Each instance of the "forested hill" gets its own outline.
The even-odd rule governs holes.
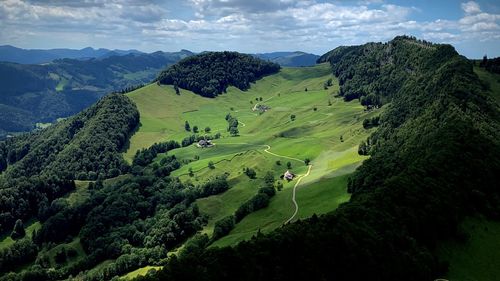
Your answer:
[[[264,76],[278,72],[280,68],[278,64],[261,60],[250,55],[242,54],[234,52],[207,52],[201,54],[189,57],[182,60],[159,74],[158,81],[163,84],[168,84],[190,90],[200,95],[207,97],[214,97],[226,91],[228,86],[234,86],[242,90],[248,89],[251,83]]]
[[[74,188],[74,184],[67,180],[80,179],[89,179],[93,180],[114,177],[124,172],[128,172],[129,167],[124,161],[120,153],[134,128],[138,125],[139,115],[135,106],[125,95],[113,94],[105,97],[93,106],[79,114],[41,131],[16,137],[0,143],[0,172],[2,172],[0,179],[0,232],[11,229],[16,219],[27,219],[37,215],[38,209],[43,200],[47,204]]]
[[[372,43],[360,46],[337,48],[320,60],[330,62],[334,73],[340,79],[342,95],[348,100],[358,98],[370,107],[391,102],[381,119],[381,126],[362,146],[362,153],[369,153],[372,157],[363,163],[349,183],[352,199],[332,213],[287,225],[269,234],[262,234],[233,248],[212,248],[194,247],[179,257],[172,257],[160,274],[141,278],[141,280],[387,280],[433,280],[443,275],[447,269],[446,263],[438,260],[434,250],[437,244],[458,235],[458,224],[465,216],[479,213],[493,219],[500,219],[500,193],[497,180],[500,169],[500,110],[486,94],[487,89],[473,72],[472,63],[457,53],[451,45],[437,45],[407,37],[398,37],[387,43]]]
[[[27,177],[44,174],[70,179],[85,179],[90,178],[95,179],[99,176],[106,178],[110,174],[119,174],[126,171],[126,165],[119,152],[128,139],[129,135],[139,122],[139,114],[135,106],[126,96],[119,94],[112,94],[103,98],[93,106],[74,116],[38,132],[23,135],[0,142],[0,171],[6,170],[6,178],[17,178],[23,176]],[[109,172],[114,169],[119,169],[115,172]]]

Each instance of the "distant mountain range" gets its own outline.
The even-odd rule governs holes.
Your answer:
[[[102,48],[96,49],[89,47],[78,50],[76,49],[69,49],[63,48],[43,50],[41,49],[23,49],[8,45],[0,46],[0,61],[7,62],[11,62],[25,64],[36,64],[47,63],[57,59],[67,58],[74,59],[102,58],[111,56],[133,54],[141,54],[142,52],[135,50],[111,50]]]
[[[310,66],[315,65],[317,60],[320,56],[313,54],[297,51],[295,52],[275,52],[269,53],[255,54],[256,57],[276,63],[280,64],[282,66],[289,67],[293,67]]]
[[[23,49],[8,45],[0,46],[0,62],[10,62],[24,64],[41,64],[50,62],[57,59],[63,59],[63,58],[84,60],[94,58],[104,58],[114,56],[121,56],[131,54],[146,54],[137,50],[121,50],[117,49],[113,50],[103,48],[95,49],[91,47],[80,49],[71,49],[65,48],[49,49],[45,50],[41,49]],[[319,57],[318,55],[297,51],[295,52],[276,52],[252,54],[259,58],[280,64],[281,66],[290,67],[310,66],[314,65]]]

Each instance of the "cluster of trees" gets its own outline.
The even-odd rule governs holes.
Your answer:
[[[140,84],[135,85],[131,86],[128,86],[119,91],[119,93],[124,94],[134,91],[145,86],[146,85],[142,83]]]
[[[221,135],[220,133],[216,133],[215,135],[200,135],[194,134],[184,138],[181,142],[182,147],[185,147],[190,145],[196,142],[198,142],[202,140],[207,140],[218,139],[222,136]]]
[[[241,221],[244,217],[252,212],[266,207],[269,203],[270,198],[275,195],[276,191],[274,185],[275,180],[273,175],[270,171],[264,177],[264,182],[263,186],[259,189],[257,194],[250,199],[244,203],[236,210],[234,214],[230,215],[219,220],[215,222],[214,229],[211,241],[215,241],[228,234],[234,227],[237,222]],[[246,168],[245,172],[248,176],[248,171],[253,171],[252,176],[256,173],[252,168]],[[255,176],[251,177],[249,178],[255,178]]]
[[[158,154],[167,152],[170,150],[175,149],[180,147],[179,143],[175,141],[167,141],[169,142],[155,143],[150,147],[145,149],[138,150],[135,155],[132,163],[134,166],[138,165],[143,167],[149,165],[155,159]]]
[[[229,112],[224,119],[228,122],[228,126],[227,130],[230,134],[232,136],[237,136],[239,135],[239,131],[238,128],[239,122],[236,117],[232,116]]]
[[[24,238],[16,241],[13,245],[0,250],[0,273],[5,272],[10,269],[18,267],[19,265],[34,261],[37,255],[38,251],[38,247],[28,238]]]
[[[0,183],[0,233],[10,232],[14,230],[14,225],[17,220],[22,220],[26,221],[33,217],[43,218],[48,211],[50,206],[56,198],[60,197],[75,189],[75,185],[73,181],[59,179],[56,177],[46,178],[48,177],[36,177],[26,178],[9,178]]]
[[[259,188],[258,193],[251,198],[245,202],[236,210],[234,214],[234,218],[236,223],[242,220],[246,216],[251,213],[260,209],[267,207],[269,203],[271,197],[275,195],[276,191],[274,187],[274,178],[272,173],[267,173],[264,178],[264,182],[263,187]]]
[[[172,258],[157,275],[145,277],[139,280],[289,280],[293,279],[322,280],[365,280],[375,278],[379,280],[434,280],[446,272],[446,264],[437,258],[435,248],[439,241],[456,237],[459,222],[466,216],[479,212],[493,219],[500,219],[500,193],[497,182],[500,150],[500,111],[484,93],[479,80],[472,70],[472,63],[460,55],[450,45],[429,45],[404,36],[385,44],[370,44],[354,47],[341,47],[329,53],[335,73],[351,94],[386,85],[392,101],[384,116],[384,121],[372,136],[371,157],[363,162],[349,182],[349,191],[353,193],[350,201],[329,214],[286,225],[269,234],[259,234],[249,241],[228,248],[211,248],[184,253],[180,258]],[[392,75],[400,84],[388,80],[380,73],[386,73],[385,64],[395,71]],[[381,65],[377,68],[362,70],[367,64]],[[365,84],[361,80],[372,81]]]
[[[250,87],[250,83],[254,82],[264,76],[278,72],[281,67],[277,64],[262,60],[249,55],[232,52],[208,52],[189,57],[184,59],[160,73],[157,79],[160,83],[173,85],[190,90],[200,95],[207,97],[214,97],[226,91],[228,86],[234,86],[242,90],[246,90]]]
[[[380,116],[375,116],[375,117],[364,119],[363,124],[363,128],[368,129],[379,126],[380,124]]]
[[[487,71],[494,73],[500,73],[500,57],[495,58],[491,59],[488,59],[487,56],[484,56],[482,61],[480,63],[480,67],[484,67]]]

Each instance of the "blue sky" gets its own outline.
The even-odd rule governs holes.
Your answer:
[[[303,51],[322,54],[340,45],[360,44],[372,41],[387,41],[398,35],[406,34],[434,42],[453,44],[460,53],[469,57],[478,58],[486,54],[491,57],[500,56],[500,1],[487,0],[481,1],[436,1],[427,0],[415,1],[365,0],[329,1],[321,0],[89,0],[0,0],[0,45],[8,44],[25,48],[81,48],[89,46],[100,48],[136,49],[149,52],[158,50],[169,51],[188,49],[197,52],[207,50],[233,50],[242,52]]]

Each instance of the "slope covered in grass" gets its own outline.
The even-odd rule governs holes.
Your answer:
[[[364,158],[358,155],[357,146],[371,131],[363,128],[362,123],[365,118],[380,115],[383,109],[366,112],[362,106],[355,102],[346,103],[334,96],[338,93],[338,85],[327,64],[321,64],[313,67],[295,68],[283,68],[280,72],[260,79],[247,90],[243,91],[235,87],[229,87],[226,92],[215,99],[204,98],[182,88],[178,96],[173,87],[153,84],[127,94],[136,104],[140,113],[140,126],[130,140],[130,147],[124,156],[130,161],[136,150],[148,147],[157,142],[173,139],[179,141],[194,133],[184,130],[185,121],[201,130],[210,126],[210,135],[220,132],[221,138],[214,141],[215,147],[202,149],[193,145],[168,152],[186,164],[172,173],[186,183],[200,184],[217,175],[227,173],[231,189],[221,194],[199,199],[197,203],[201,212],[208,215],[209,222],[202,232],[211,235],[215,222],[233,213],[242,204],[256,194],[265,174],[271,171],[277,182],[283,183],[283,190],[271,199],[269,207],[251,214],[240,222],[230,234],[214,245],[229,245],[249,238],[260,230],[268,232],[283,224],[295,212],[291,198],[295,181],[287,182],[278,179],[287,169],[287,161],[292,165],[291,171],[302,176],[307,170],[304,160],[308,157],[313,165],[310,175],[303,179],[297,192],[297,199],[300,206],[297,219],[331,211],[350,197],[346,194],[347,174],[352,173]],[[225,116],[229,113],[239,120],[239,137],[231,137],[227,130]],[[243,168],[253,168],[257,174],[256,179],[251,179],[243,172]],[[254,109],[258,104],[271,108],[264,113]],[[330,78],[335,82],[327,89],[323,86]],[[207,166],[210,162],[215,163],[213,170]],[[165,156],[161,155],[157,159],[158,163]],[[291,115],[295,115],[295,120],[291,121]]]

